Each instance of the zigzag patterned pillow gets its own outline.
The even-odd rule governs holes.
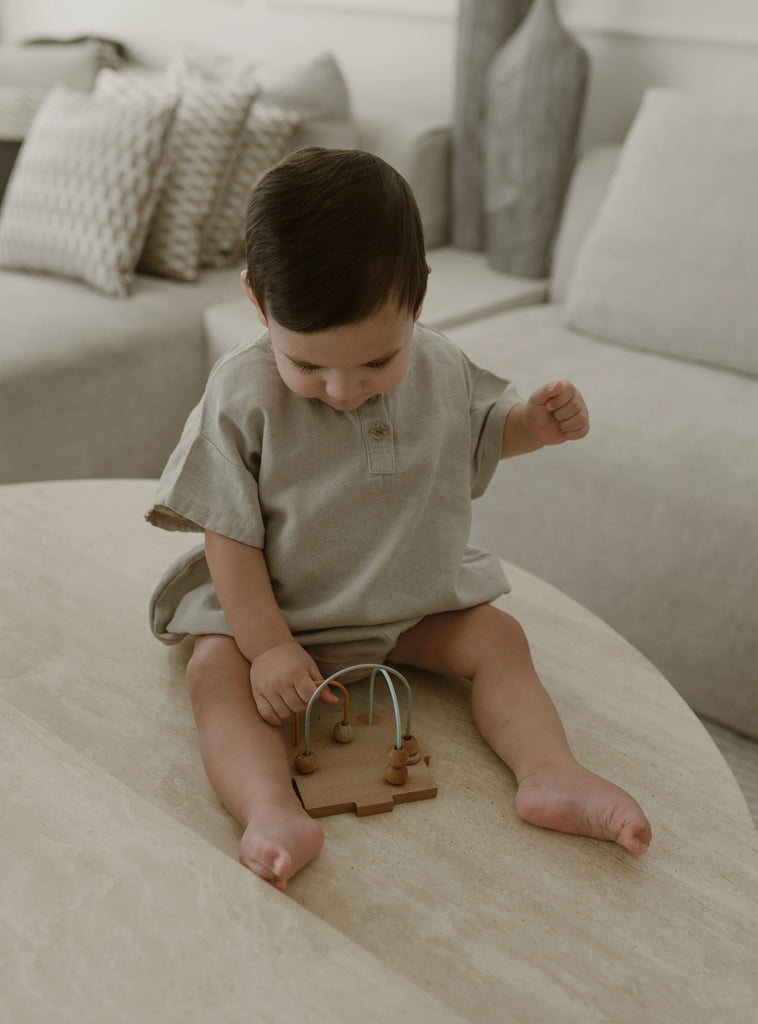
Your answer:
[[[49,87],[19,86],[0,86],[0,139],[17,141],[23,140],[39,108],[49,92]]]
[[[206,229],[201,251],[201,265],[217,267],[228,266],[240,257],[244,247],[243,219],[249,191],[259,176],[283,158],[292,148],[295,134],[301,122],[300,113],[258,103],[252,107],[248,117],[224,187]]]
[[[77,278],[110,295],[125,295],[143,245],[162,179],[161,168],[174,111],[173,103],[100,97],[59,86],[48,94],[30,127],[8,184],[0,216],[0,265],[8,268],[32,270]]]
[[[153,217],[138,268],[142,271],[192,282],[198,277],[203,232],[223,184],[253,99],[250,87],[231,83],[215,83],[182,73],[174,67],[164,76],[104,71],[98,75],[96,94],[180,96],[170,142],[169,169]]]

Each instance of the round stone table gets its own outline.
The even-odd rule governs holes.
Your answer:
[[[239,828],[218,803],[203,773],[183,677],[189,644],[166,648],[151,638],[147,623],[147,597],[167,562],[198,538],[158,531],[142,521],[154,490],[151,481],[85,481],[0,487],[0,575],[2,771],[0,1013],[8,1021],[134,1022],[369,1021],[499,1022],[753,1024],[758,1004],[758,836],[732,775],[701,724],[659,673],[631,646],[581,606],[529,574],[507,565],[514,592],[501,601],[525,625],[539,672],[554,698],[578,758],[635,794],[651,819],[654,836],[650,852],[639,859],[612,844],[537,829],[521,822],[513,809],[514,779],[481,741],[471,721],[465,681],[413,672],[414,730],[429,747],[438,796],[365,818],[346,813],[321,819],[328,839],[320,856],[279,893],[236,863]]]

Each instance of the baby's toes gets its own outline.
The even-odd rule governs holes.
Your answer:
[[[649,822],[639,806],[632,799],[632,805],[624,816],[624,820],[617,832],[616,842],[631,852],[637,854],[645,853],[649,847],[652,839],[652,830]]]

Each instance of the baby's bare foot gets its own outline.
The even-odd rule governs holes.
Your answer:
[[[323,845],[324,837],[322,828],[297,804],[284,803],[256,803],[243,834],[240,847],[240,862],[246,867],[281,891],[285,891],[288,880],[308,863],[317,856]]]
[[[635,854],[642,854],[648,849],[652,836],[651,826],[638,803],[621,788],[575,763],[544,771],[522,779],[516,797],[516,809],[523,820],[535,825],[577,835],[585,835],[616,842]]]

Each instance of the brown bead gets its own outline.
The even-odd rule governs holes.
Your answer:
[[[315,753],[312,752],[308,754],[301,752],[295,757],[295,766],[298,772],[302,774],[309,774],[314,772],[318,766],[318,759]]]
[[[402,739],[402,746],[408,753],[408,764],[417,764],[421,756],[418,741],[414,735],[411,735]]]
[[[350,743],[354,738],[354,732],[351,724],[342,722],[337,722],[334,727],[332,735],[337,742],[344,743]]]
[[[402,747],[400,748],[390,747],[387,752],[386,764],[390,767],[404,767],[408,762],[408,752]]]
[[[387,766],[384,777],[386,781],[392,785],[401,785],[407,780],[408,774],[408,769],[404,766],[399,767]]]

